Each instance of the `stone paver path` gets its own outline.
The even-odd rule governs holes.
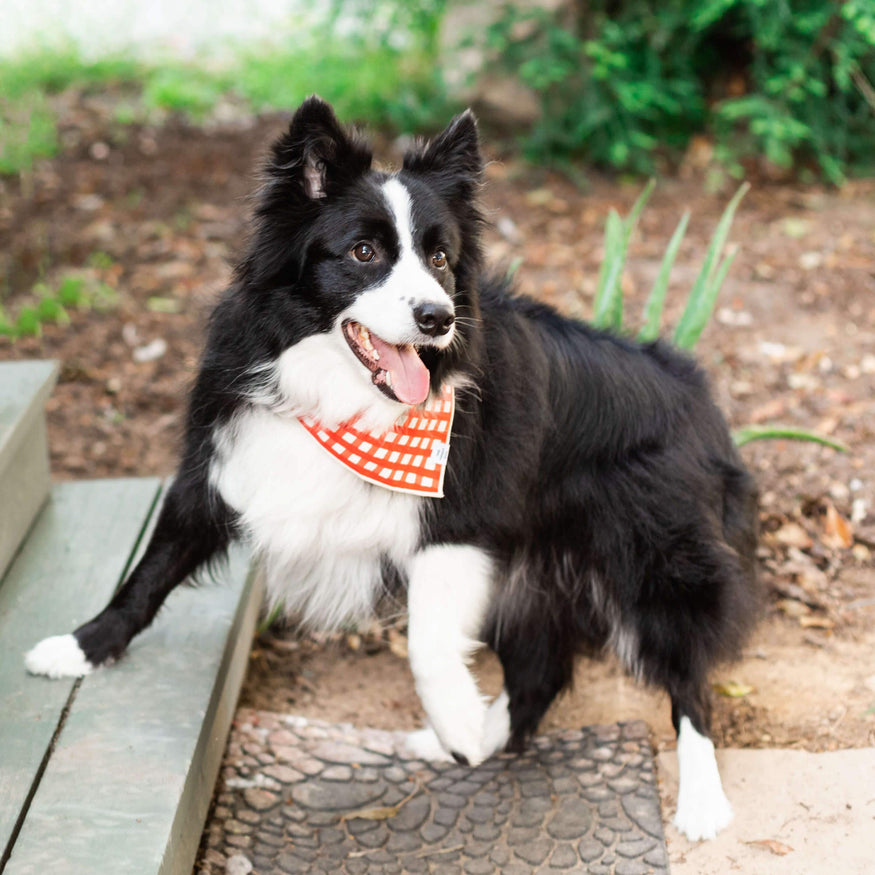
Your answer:
[[[403,749],[403,734],[328,724],[266,712],[240,710],[232,733],[215,806],[205,834],[196,874],[227,872],[234,875],[311,872],[362,873],[501,873],[505,875],[552,871],[641,875],[668,872],[654,766],[646,725],[638,721],[541,735],[524,755],[500,755],[473,769],[453,764],[432,764],[413,759]]]

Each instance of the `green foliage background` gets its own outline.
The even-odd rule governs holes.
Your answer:
[[[811,171],[837,184],[848,171],[865,172],[875,169],[875,2],[869,0],[732,0],[576,0],[554,12],[521,4],[508,4],[487,35],[492,67],[515,76],[539,95],[543,114],[524,140],[527,154],[542,161],[579,159],[624,171],[651,173],[660,157],[676,161],[693,135],[702,131],[716,139],[716,157],[740,176],[742,159],[761,155],[780,167]]]
[[[745,159],[761,157],[804,178],[820,177],[838,185],[848,173],[872,173],[875,162],[875,0],[564,0],[555,11],[528,3],[507,3],[484,35],[489,71],[515,77],[538,95],[541,116],[523,135],[524,152],[533,159],[561,165],[576,161],[642,175],[673,167],[696,133],[713,139],[715,160],[740,177]],[[239,49],[230,64],[164,62],[148,66],[122,57],[87,63],[72,49],[38,51],[0,63],[0,174],[26,171],[37,157],[52,155],[58,146],[49,95],[69,86],[99,88],[109,82],[136,83],[141,106],[184,112],[198,120],[227,95],[254,109],[291,109],[313,90],[333,102],[342,118],[376,124],[394,131],[433,131],[461,106],[447,85],[444,66],[455,62],[443,47],[465,40],[481,45],[484,34],[448,33],[444,26],[450,0],[329,0],[319,24],[290,22],[288,39],[265,47]]]

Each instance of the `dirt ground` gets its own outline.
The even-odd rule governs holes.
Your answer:
[[[749,443],[742,451],[762,490],[762,573],[770,595],[766,616],[742,661],[714,677],[718,741],[724,745],[797,747],[820,750],[875,744],[875,343],[875,181],[855,182],[838,191],[773,184],[759,180],[741,204],[731,237],[740,248],[712,322],[697,348],[732,427],[776,422],[816,430],[846,444],[849,452],[786,441]],[[61,380],[48,406],[52,464],[57,479],[172,473],[187,389],[196,367],[205,318],[245,238],[245,220],[259,154],[287,119],[243,116],[197,129],[172,120],[157,126],[121,126],[114,121],[118,97],[69,93],[57,99],[63,110],[62,154],[22,179],[0,178],[0,303],[13,314],[38,280],[55,289],[65,277],[81,277],[93,294],[94,307],[70,312],[70,325],[45,325],[41,338],[0,339],[0,359],[55,357],[63,362]],[[547,299],[566,313],[589,316],[600,263],[603,222],[611,206],[625,214],[641,187],[592,176],[584,188],[493,151],[483,196],[492,225],[486,238],[490,258],[506,265],[523,258],[517,274],[520,290]],[[242,702],[248,705],[386,728],[416,727],[421,716],[404,656],[403,622],[330,639],[273,629],[256,642]],[[632,243],[624,288],[633,326],[672,232],[685,208],[693,214],[675,269],[666,322],[674,323],[733,184],[706,194],[706,169],[693,156],[678,178],[660,181]],[[551,709],[545,728],[643,717],[652,724],[659,745],[672,742],[666,701],[627,682],[611,662],[581,664],[575,691]],[[494,658],[476,660],[485,690],[496,693],[502,681]],[[380,153],[390,163],[399,157],[388,142]]]

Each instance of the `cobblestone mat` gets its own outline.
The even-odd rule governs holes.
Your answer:
[[[536,738],[529,751],[521,755],[498,755],[476,768],[414,760],[403,748],[403,734],[334,725],[266,712],[240,710],[225,757],[216,803],[205,833],[195,874],[268,875],[305,872],[368,873],[454,873],[518,875],[555,871],[626,875],[669,872],[647,724],[635,722],[556,732]]]

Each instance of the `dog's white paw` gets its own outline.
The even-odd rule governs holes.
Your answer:
[[[502,692],[492,703],[486,711],[484,717],[483,733],[476,758],[462,753],[471,765],[477,764],[504,748],[510,735],[510,721],[508,707],[508,697],[506,692]],[[420,759],[433,762],[451,762],[455,760],[453,756],[441,742],[436,732],[430,726],[407,734],[404,741],[407,751]]]
[[[486,717],[486,705],[469,674],[463,667],[456,676],[450,673],[438,683],[427,685],[420,693],[429,723],[444,749],[448,751],[457,762],[473,766],[479,764],[484,759],[483,742]]]
[[[712,839],[729,824],[733,816],[731,806],[723,790],[712,741],[696,731],[687,717],[681,717],[678,741],[678,758],[679,782],[677,811],[673,821],[675,827],[692,841]]]
[[[679,798],[677,811],[673,820],[673,825],[691,841],[711,840],[731,822],[733,816],[732,807],[719,785],[715,788],[702,789],[696,792],[686,794],[685,798]]]
[[[442,745],[433,729],[427,726],[426,728],[408,733],[405,738],[404,744],[407,751],[419,759],[429,762],[454,762],[453,757]]]
[[[35,675],[42,675],[55,679],[65,677],[82,677],[91,673],[94,667],[86,658],[73,634],[48,637],[41,641],[25,655],[25,666],[28,672]]]

